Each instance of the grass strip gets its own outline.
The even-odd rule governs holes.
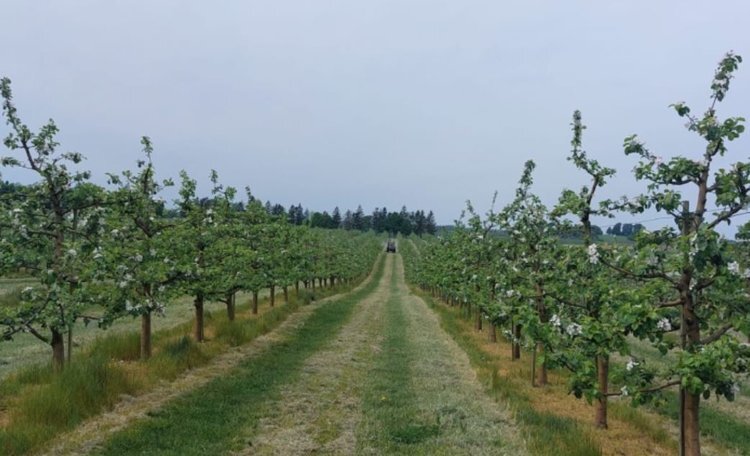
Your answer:
[[[601,454],[601,450],[592,438],[573,419],[535,410],[527,394],[511,382],[498,375],[497,365],[500,359],[496,356],[483,350],[467,331],[459,310],[452,309],[436,301],[430,296],[418,290],[412,290],[418,295],[439,315],[442,328],[446,331],[467,354],[478,377],[491,396],[510,405],[518,422],[526,431],[525,438],[529,452],[534,455],[546,456],[552,454],[563,456],[595,456]]]
[[[239,442],[234,439],[238,429],[255,426],[263,413],[263,404],[278,399],[280,387],[298,377],[300,369],[307,358],[335,335],[351,313],[357,302],[374,291],[382,277],[384,267],[382,257],[378,263],[374,277],[367,285],[355,292],[329,302],[316,309],[292,337],[276,344],[259,357],[250,359],[236,368],[231,375],[214,380],[207,385],[178,399],[164,408],[152,414],[148,420],[140,422],[113,436],[97,454],[173,454],[177,455],[198,454],[222,454],[233,448],[251,444],[251,442]]]
[[[385,325],[384,338],[379,356],[375,359],[363,396],[363,405],[364,419],[359,431],[361,435],[358,444],[360,453],[366,448],[376,448],[379,452],[388,454],[412,452],[417,451],[420,443],[436,435],[441,431],[437,422],[427,423],[420,422],[410,365],[414,362],[415,352],[407,337],[408,323],[398,291],[398,276],[394,260],[389,297],[385,305]]]
[[[309,290],[300,290],[299,296],[293,295],[289,303],[270,308],[265,307],[260,315],[251,315],[249,302],[237,307],[237,320],[229,321],[223,312],[206,313],[206,332],[213,335],[203,344],[196,344],[190,336],[193,322],[189,321],[154,333],[154,356],[146,361],[139,361],[139,333],[132,331],[109,334],[99,337],[59,375],[54,374],[49,364],[27,366],[0,382],[0,422],[6,421],[0,429],[0,454],[9,456],[27,454],[53,440],[55,436],[71,430],[88,418],[114,406],[125,395],[136,395],[148,390],[163,380],[173,380],[187,370],[204,365],[230,347],[245,344],[276,327],[303,304],[309,303],[313,296]],[[315,291],[314,299],[318,299],[342,290],[335,288]]]

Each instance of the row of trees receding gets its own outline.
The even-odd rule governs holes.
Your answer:
[[[94,322],[104,329],[117,319],[129,316],[141,319],[141,358],[151,356],[151,316],[166,312],[168,303],[179,296],[193,296],[195,312],[194,338],[199,342],[204,340],[204,305],[208,300],[226,303],[228,319],[234,319],[237,292],[252,293],[252,312],[257,314],[259,291],[269,289],[271,306],[279,289],[286,300],[290,288],[322,286],[357,279],[368,272],[381,245],[374,235],[318,230],[288,223],[287,218],[273,216],[247,191],[246,202],[237,202],[235,189],[222,187],[215,172],[211,172],[211,196],[198,197],[196,181],[182,171],[176,208],[170,213],[162,196],[163,188],[175,185],[171,179],[158,179],[152,160],[153,147],[148,137],[142,138],[143,157],[133,170],[108,174],[108,188],[91,184],[89,172],[78,169],[84,157],[78,153],[61,153],[56,138],[58,128],[51,120],[35,132],[22,122],[14,105],[9,79],[0,80],[4,117],[11,130],[4,142],[11,154],[2,158],[2,166],[26,170],[38,179],[32,185],[4,185],[0,201],[0,272],[30,274],[37,283],[22,290],[18,306],[0,308],[0,334],[5,341],[20,333],[28,333],[51,346],[53,363],[59,371],[70,357],[73,329],[78,322]]]
[[[500,211],[490,210],[484,218],[468,207],[469,218],[448,236],[428,244],[409,260],[410,279],[450,304],[463,306],[476,317],[476,329],[487,329],[490,340],[496,340],[496,328],[500,328],[512,344],[512,359],[520,359],[522,347],[530,351],[534,385],[546,384],[548,367],[568,369],[571,392],[596,404],[595,421],[598,427],[607,428],[607,398],[626,397],[636,406],[654,400],[669,389],[677,389],[680,401],[681,454],[700,455],[700,401],[715,396],[733,400],[738,391],[738,382],[749,374],[750,346],[745,340],[750,332],[750,245],[745,242],[731,243],[716,230],[723,224],[728,224],[750,204],[750,162],[741,159],[722,169],[715,161],[728,153],[727,145],[744,131],[743,117],[718,118],[715,108],[724,98],[741,57],[730,53],[721,61],[712,81],[710,107],[697,116],[683,103],[672,105],[676,112],[706,144],[696,159],[678,156],[666,160],[651,152],[635,134],[625,139],[624,154],[638,157],[634,177],[649,184],[644,194],[618,200],[602,199],[599,193],[616,171],[589,157],[582,147],[583,126],[579,112],[574,113],[571,161],[588,182],[577,191],[564,189],[557,205],[548,209],[532,191],[534,163],[527,161],[514,200]],[[611,217],[618,213],[639,214],[651,209],[673,218],[676,224],[653,231],[638,230],[633,246],[596,244],[591,217]],[[665,355],[654,365],[630,347],[629,338],[638,338]],[[559,234],[571,229],[583,232],[584,245],[561,244]],[[497,229],[507,233],[507,237],[488,235]],[[740,228],[740,238],[750,231],[750,224]],[[623,357],[624,361],[612,364],[613,356]]]

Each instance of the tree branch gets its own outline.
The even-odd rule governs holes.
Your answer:
[[[701,345],[707,345],[719,339],[731,329],[733,328],[733,324],[729,323],[717,329],[713,334],[699,341]]]

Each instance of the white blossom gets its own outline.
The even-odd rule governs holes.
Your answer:
[[[599,255],[598,251],[597,246],[596,244],[590,244],[587,249],[589,258],[589,262],[592,264],[597,264],[599,261]]]
[[[69,249],[67,252],[69,256],[74,257],[78,256],[77,255],[77,251],[74,249]]]
[[[29,286],[28,286],[23,289],[22,293],[29,293],[33,291],[33,287]]]
[[[622,396],[627,396],[629,395],[629,391],[627,387],[628,386],[624,386],[620,389]]]
[[[141,254],[137,254],[134,258],[136,262],[140,263],[141,262],[143,261],[143,256]]]
[[[572,323],[566,328],[566,332],[571,336],[576,336],[581,334],[582,332],[582,326],[576,323]]]
[[[661,330],[662,331],[670,331],[672,328],[670,321],[666,318],[663,318],[657,322],[657,329]]]
[[[556,314],[551,317],[550,322],[553,326],[558,328],[561,327],[561,323],[560,317]]]
[[[632,359],[630,359],[626,365],[626,370],[628,371],[632,371],[633,368],[639,365],[639,363]]]

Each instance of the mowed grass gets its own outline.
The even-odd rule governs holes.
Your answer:
[[[528,393],[515,382],[499,375],[497,366],[501,358],[484,350],[477,342],[458,308],[451,308],[423,293],[417,292],[440,317],[442,327],[468,355],[471,363],[482,383],[486,385],[488,394],[498,400],[508,404],[514,412],[516,420],[523,430],[528,451],[532,454],[542,456],[553,455],[568,456],[594,456],[602,454],[601,449],[591,436],[573,419],[546,412],[536,410]]]
[[[54,375],[49,364],[39,364],[21,368],[0,383],[0,454],[7,455],[25,454],[42,446],[61,433],[72,429],[86,419],[112,407],[126,395],[134,395],[148,390],[163,380],[173,380],[187,370],[204,365],[230,347],[244,344],[274,328],[290,314],[313,298],[309,293],[301,293],[299,299],[293,296],[289,303],[269,308],[265,302],[260,315],[251,315],[249,302],[237,307],[237,320],[229,322],[224,312],[206,312],[206,330],[209,340],[201,344],[196,344],[190,336],[193,322],[189,320],[153,333],[154,355],[148,361],[139,361],[139,334],[135,332],[116,332],[98,337],[67,366],[61,375]],[[342,289],[317,290],[315,299]]]
[[[112,436],[96,454],[172,454],[176,455],[197,454],[223,454],[230,450],[249,446],[251,442],[235,440],[238,429],[255,426],[262,415],[264,404],[277,400],[281,386],[297,378],[304,361],[333,337],[348,317],[357,302],[374,291],[383,274],[384,263],[381,257],[376,266],[376,271],[371,281],[359,290],[324,304],[315,310],[305,323],[286,339],[275,344],[262,354],[241,364],[230,375],[214,380],[207,385],[179,398],[164,408],[151,414],[149,419],[137,423],[123,431]]]
[[[357,434],[358,438],[357,447],[359,454],[451,455],[458,454],[486,455],[527,454],[514,424],[505,407],[493,403],[471,372],[469,360],[452,338],[441,329],[438,319],[422,300],[410,292],[404,281],[400,255],[396,254],[389,296],[383,304],[383,332],[376,342],[379,348],[362,389],[362,418]]]
[[[418,404],[414,403],[416,396],[410,366],[414,361],[415,353],[407,338],[408,323],[397,288],[398,275],[395,270],[396,263],[394,260],[389,297],[385,305],[385,332],[380,354],[376,359],[364,389],[363,400],[363,413],[365,417],[362,426],[362,437],[358,443],[359,450],[366,448],[376,448],[381,454],[408,453],[424,454],[421,443],[439,434],[441,425],[437,421],[427,422],[420,420]]]

